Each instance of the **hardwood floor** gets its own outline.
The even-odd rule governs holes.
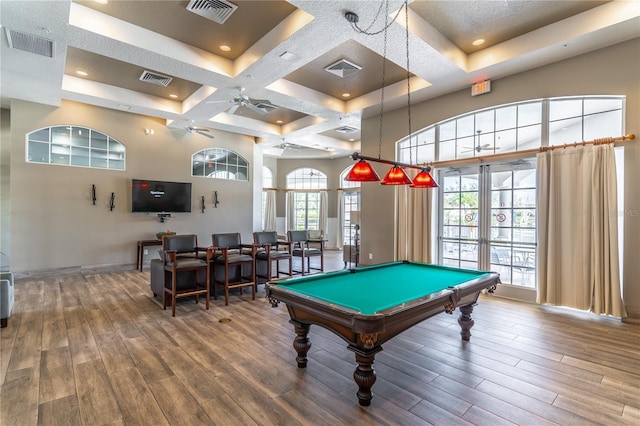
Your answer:
[[[475,324],[470,343],[461,342],[456,314],[435,316],[392,339],[376,357],[377,380],[371,407],[359,407],[353,377],[354,355],[340,338],[321,328],[312,326],[308,368],[298,370],[292,345],[295,334],[284,305],[274,309],[265,301],[263,285],[254,302],[248,292],[231,294],[229,307],[220,298],[207,309],[186,299],[179,303],[175,319],[151,297],[148,269],[92,274],[79,274],[38,279],[23,279],[16,281],[16,303],[7,328],[2,329],[0,345],[0,425],[207,424],[234,425],[325,425],[514,424],[527,425],[640,424],[640,327],[579,312],[521,303],[484,295],[474,311]],[[327,270],[343,268],[341,253],[327,255]]]

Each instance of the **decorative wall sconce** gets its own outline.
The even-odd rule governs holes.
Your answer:
[[[96,194],[96,185],[94,184],[92,184],[91,195],[92,193],[92,203],[95,207],[96,203],[96,199],[97,201]]]
[[[220,203],[219,199],[218,198],[218,191],[214,191],[213,196],[213,200],[214,208],[217,208]]]
[[[205,198],[203,195],[201,198],[201,212],[204,213],[205,211]]]
[[[113,192],[111,193],[110,202],[110,211],[113,211],[115,207],[115,193]]]

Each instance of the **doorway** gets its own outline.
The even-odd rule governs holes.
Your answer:
[[[441,186],[439,205],[439,242],[438,255],[439,263],[455,267],[488,270],[500,273],[502,283],[519,289],[536,291],[536,179],[535,160],[520,160],[515,162],[442,170],[439,175]],[[524,299],[531,299],[528,294]]]

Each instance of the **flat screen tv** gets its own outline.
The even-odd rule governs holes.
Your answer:
[[[191,212],[191,195],[192,183],[186,183],[132,179],[132,212],[158,213],[165,212],[169,213],[178,212]]]

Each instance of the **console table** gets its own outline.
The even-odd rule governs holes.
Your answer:
[[[136,266],[139,271],[143,271],[144,249],[148,246],[155,246],[162,245],[162,240],[157,239],[153,240],[139,240],[137,243],[137,266]]]

